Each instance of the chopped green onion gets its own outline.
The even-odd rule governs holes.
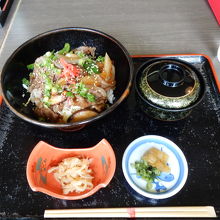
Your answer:
[[[52,86],[52,81],[46,74],[44,75],[45,79],[45,83],[47,84],[51,84]]]
[[[60,50],[56,53],[63,55],[69,52],[70,50],[70,44],[69,43],[65,43],[65,44],[63,48],[63,49]]]
[[[99,69],[97,65],[94,61],[90,59],[86,59],[86,60],[83,65],[84,69],[90,74],[96,74],[100,73]]]
[[[43,102],[48,102],[49,100],[49,96],[48,98],[47,96],[43,98]]]
[[[55,67],[53,63],[51,63],[47,62],[45,65],[48,69],[53,70]]]
[[[95,60],[98,62],[104,62],[105,58],[102,56],[97,56],[99,57]]]
[[[146,188],[148,191],[151,190],[152,186],[152,182],[159,176],[161,172],[156,168],[149,165],[148,164],[146,161],[142,160],[141,161],[137,161],[133,164],[131,164],[136,170],[138,177],[139,175],[142,179],[146,180],[147,184],[146,183]]]
[[[46,67],[49,72],[52,71],[53,71],[58,74],[62,73],[61,72],[61,70],[59,68],[55,67],[54,63],[51,61],[54,60],[55,55],[52,54],[52,56],[51,54],[49,58],[46,54],[44,57],[44,58],[40,64],[35,64],[38,65],[41,67]],[[51,52],[48,52],[45,54],[49,53]],[[48,74],[49,76],[49,73]]]
[[[59,85],[55,85],[56,88],[58,93],[62,93],[63,91],[62,87]]]
[[[54,68],[54,70],[57,74],[61,74],[62,71],[60,70],[62,69]]]
[[[94,102],[95,100],[95,96],[92,94],[88,92],[88,88],[86,88],[85,83],[84,85],[81,81],[80,83],[77,83],[76,86],[76,93],[85,98],[90,102]]]
[[[50,96],[51,90],[49,89],[45,89],[44,92],[45,98],[49,98]]]
[[[52,89],[52,85],[48,84],[45,84],[45,90],[51,90]]]
[[[50,92],[51,91],[47,90],[45,92],[44,90],[44,95],[45,95],[43,99],[43,102],[46,107],[49,107],[50,105],[49,100],[50,96]]]
[[[82,51],[76,51],[75,53],[78,57],[83,58],[86,56]]]
[[[34,68],[34,63],[27,65],[27,69],[29,70],[33,70]]]
[[[52,87],[51,91],[53,92],[51,93],[57,93],[58,89],[56,87]]]
[[[66,96],[69,97],[74,97],[73,93],[69,91],[67,93],[66,91]]]
[[[26,85],[28,87],[30,84],[29,80],[28,80],[25,78],[22,79],[22,84]]]
[[[83,66],[85,62],[85,59],[81,59],[83,58],[79,59],[78,64],[81,66]]]
[[[59,58],[54,54],[55,55],[49,58],[54,61],[55,61]]]
[[[80,96],[85,97],[86,97],[86,92],[87,94],[88,90],[83,83],[77,83],[76,86],[76,94],[77,92]]]
[[[87,93],[87,100],[90,102],[95,102],[95,96],[93,94],[89,93]]]
[[[46,101],[44,101],[44,106],[46,107],[50,107],[50,103]]]
[[[51,60],[56,60],[59,58],[54,54],[54,50],[51,52],[47,52],[45,55]]]

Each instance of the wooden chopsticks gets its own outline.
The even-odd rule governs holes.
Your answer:
[[[45,210],[44,218],[101,218],[106,217],[104,218],[122,217],[124,218],[147,217],[194,217],[199,218],[209,217],[215,218],[216,214],[213,206],[188,206],[184,207],[145,207],[123,208],[95,208],[87,209],[89,208],[77,209],[65,209]]]

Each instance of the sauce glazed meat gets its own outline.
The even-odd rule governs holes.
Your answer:
[[[30,79],[22,79],[23,86],[30,94],[29,101],[33,103],[35,107],[33,110],[40,120],[56,123],[64,123],[80,121],[94,116],[106,109],[108,105],[113,103],[114,99],[113,91],[115,87],[115,68],[113,63],[107,53],[103,56],[95,57],[95,48],[93,47],[82,46],[72,50],[67,42],[62,50],[55,52],[48,52],[42,56],[36,59],[34,63],[27,66],[28,70],[33,70],[30,74]]]

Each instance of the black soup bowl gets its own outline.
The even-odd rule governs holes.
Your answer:
[[[202,101],[205,94],[206,88],[205,81],[201,73],[191,64],[182,60],[174,58],[154,58],[142,64],[137,71],[135,82],[136,89],[137,101],[142,111],[152,118],[163,121],[177,121],[186,118],[192,111]]]
[[[49,128],[58,128],[62,130],[77,130],[82,128],[86,125],[104,117],[116,109],[119,105],[127,96],[129,94],[133,78],[133,62],[124,46],[117,40],[109,35],[97,30],[86,28],[69,27],[49,31],[36,36],[27,41],[14,51],[12,55],[8,59],[3,67],[1,78],[1,86],[3,98],[5,102],[12,112],[22,119],[33,124]],[[63,48],[65,43],[69,43],[73,49],[84,45],[96,48],[96,56],[103,55],[107,52],[109,56],[113,61],[115,66],[115,74],[116,86],[114,93],[115,98],[114,103],[105,110],[94,117],[80,121],[68,123],[51,123],[38,120],[33,111],[33,106],[31,105],[23,106],[28,100],[28,95],[22,95],[26,92],[22,85],[22,78],[29,78],[29,72],[27,68],[27,65],[35,62],[36,58],[40,57],[48,51],[57,51]]]

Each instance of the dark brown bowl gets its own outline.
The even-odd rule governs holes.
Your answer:
[[[1,76],[1,87],[4,100],[11,111],[24,120],[37,125],[49,128],[57,128],[67,130],[76,130],[81,128],[88,124],[93,122],[106,116],[119,106],[120,103],[126,98],[130,91],[133,77],[133,63],[127,51],[121,43],[114,38],[100,31],[86,28],[80,28],[70,27],[68,28],[63,28],[50,31],[41,34],[29,40],[16,49],[12,55],[8,59],[3,68]],[[106,51],[114,62],[116,70],[116,88],[114,91],[115,100],[113,104],[95,117],[82,121],[62,124],[42,122],[37,119],[34,115],[31,104],[26,107],[22,104],[27,102],[28,98],[27,96],[23,97],[22,95],[25,91],[22,85],[22,78],[28,78],[29,73],[26,67],[29,64],[34,62],[36,58],[46,53],[45,52],[54,50],[56,51],[63,47],[66,42],[70,43],[71,47],[74,48],[84,45],[96,47],[96,55],[103,55]]]

